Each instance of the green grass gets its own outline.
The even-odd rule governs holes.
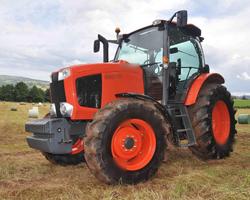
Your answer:
[[[105,199],[109,200],[116,199],[134,200],[147,199],[165,200],[166,199],[180,199],[189,200],[215,199],[228,200],[249,199],[250,193],[250,125],[237,125],[238,134],[235,150],[229,158],[221,160],[205,162],[199,160],[191,154],[188,149],[175,149],[168,152],[168,161],[162,164],[157,174],[149,181],[135,185],[122,185],[110,186],[98,181],[89,171],[85,163],[77,166],[63,167],[54,165],[48,162],[39,152],[29,148],[26,143],[25,138],[30,133],[25,133],[24,128],[24,123],[28,120],[27,111],[33,105],[18,105],[14,103],[0,103],[0,110],[1,114],[0,123],[0,199],[21,199],[25,200],[34,199],[38,200],[51,199]],[[41,112],[40,118],[48,111],[48,104],[39,108]],[[250,109],[238,109],[237,114],[242,113],[250,113]],[[17,105],[18,111],[14,112],[9,110],[13,105]]]
[[[250,100],[235,99],[234,102],[234,107],[237,108],[250,108]]]

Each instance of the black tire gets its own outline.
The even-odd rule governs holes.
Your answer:
[[[73,154],[54,154],[43,152],[42,153],[48,161],[52,162],[51,163],[63,166],[72,165],[76,165],[81,163],[85,161],[84,157],[84,153],[82,152],[77,154],[71,155]]]
[[[236,131],[235,127],[236,121],[234,116],[236,112],[233,107],[233,101],[230,94],[225,87],[219,84],[214,84],[210,83],[205,85],[201,90],[198,96],[196,103],[192,106],[188,107],[189,113],[192,123],[196,137],[197,144],[193,146],[189,147],[193,154],[199,158],[203,160],[214,159],[219,159],[223,158],[228,157],[233,150],[233,145],[235,141],[235,137]],[[218,144],[215,139],[213,131],[212,122],[212,112],[215,105],[217,101],[223,101],[227,107],[230,117],[230,128],[229,135],[226,140],[225,144]]]
[[[156,173],[164,157],[164,151],[166,146],[165,135],[170,132],[170,127],[159,110],[155,106],[152,102],[128,98],[126,99],[121,99],[113,101],[97,112],[92,122],[87,125],[86,134],[86,138],[84,138],[85,154],[85,160],[91,172],[100,180],[108,184],[124,183],[133,184],[147,180]],[[112,156],[111,149],[111,142],[114,132],[119,125],[126,120],[134,118],[144,120],[151,126],[154,131],[154,134],[156,138],[156,148],[152,158],[146,166],[136,171],[126,170],[119,167],[115,162]]]
[[[62,165],[60,166],[74,165],[81,164],[79,163],[85,162],[84,153],[85,152],[81,152],[77,154],[53,154],[45,152],[41,152],[45,157],[45,158],[53,164]],[[49,113],[45,115],[44,118],[50,118],[50,114]],[[77,141],[79,137],[74,137],[76,138],[72,138],[75,143]]]

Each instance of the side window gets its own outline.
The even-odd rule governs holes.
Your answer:
[[[175,48],[176,52],[170,54],[170,62],[176,62],[178,67],[182,68],[181,69],[181,73],[179,77],[181,82],[182,81],[187,79],[191,76],[198,71],[200,64],[199,56],[194,45],[194,44],[195,41],[190,40],[186,41],[176,44],[170,46],[170,50],[171,49]]]

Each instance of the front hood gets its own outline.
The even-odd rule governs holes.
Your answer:
[[[119,62],[114,62],[100,63],[86,64],[82,64],[70,66],[71,72],[75,73],[86,72],[106,72],[111,72],[120,71],[124,69],[124,68],[128,69],[129,68],[134,68],[139,67],[139,65],[131,64],[125,61],[117,61]]]

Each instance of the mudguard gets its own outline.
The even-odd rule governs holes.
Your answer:
[[[214,83],[223,84],[225,81],[223,77],[220,74],[216,73],[204,73],[200,75],[194,80],[189,89],[186,97],[184,103],[187,106],[189,106],[195,103],[200,90],[202,87],[204,85],[208,83]]]

